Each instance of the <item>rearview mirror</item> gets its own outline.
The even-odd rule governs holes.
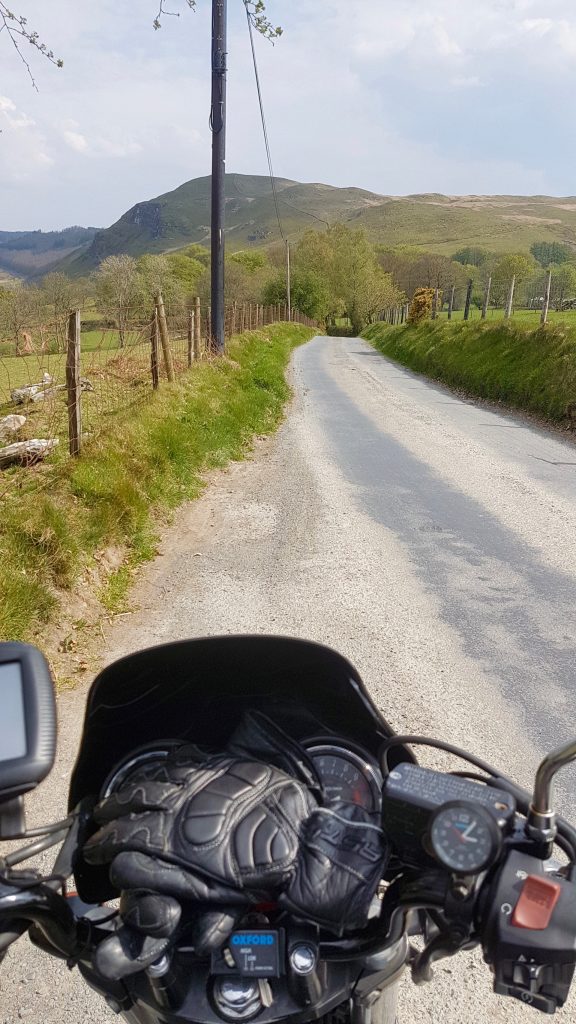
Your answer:
[[[31,645],[16,642],[0,643],[0,816],[7,802],[14,800],[35,787],[50,771],[54,762],[56,747],[56,709],[53,683],[47,662],[41,652]]]

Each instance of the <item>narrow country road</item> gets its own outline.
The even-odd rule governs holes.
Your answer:
[[[576,447],[520,421],[465,402],[386,361],[362,340],[318,338],[295,352],[292,374],[295,397],[279,435],[258,445],[254,458],[217,475],[200,500],[182,510],[162,542],[163,553],[144,572],[134,594],[137,610],[110,629],[104,649],[107,662],[136,648],[190,636],[228,632],[277,632],[312,638],[335,646],[354,662],[381,708],[396,730],[431,734],[469,748],[529,785],[542,753],[573,735],[576,725]],[[3,968],[0,1023],[21,1019],[37,1024],[95,1024],[116,1018],[64,968],[21,943]],[[405,982],[400,1024],[473,1024],[536,1021],[534,1010],[492,996],[489,972],[476,954],[438,964],[434,984],[416,989]],[[34,805],[37,815],[56,816],[65,801],[65,785],[77,742],[85,692],[75,692],[61,698],[62,750],[59,765]],[[568,770],[557,790],[566,814],[576,821],[575,772]],[[575,996],[557,1020],[575,1020]]]

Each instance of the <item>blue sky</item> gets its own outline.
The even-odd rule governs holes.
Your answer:
[[[456,194],[575,194],[576,5],[573,0],[421,0],[268,0],[269,15],[285,32],[275,45],[256,39],[276,175],[300,180],[353,185],[392,195],[425,192]],[[0,230],[60,228],[74,223],[107,226],[138,200],[149,199],[209,170],[210,0],[198,0],[196,14],[186,9],[185,0],[170,0],[180,17],[167,17],[160,32],[151,28],[158,0],[11,0],[65,63],[58,71],[25,46],[40,90],[36,93],[4,34],[0,37]],[[230,0],[227,170],[248,173],[267,173],[242,2]]]

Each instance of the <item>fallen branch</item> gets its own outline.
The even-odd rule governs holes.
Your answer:
[[[43,458],[59,444],[59,439],[31,439],[26,441],[16,442],[0,449],[0,469],[6,468],[16,463],[23,465],[32,465]]]

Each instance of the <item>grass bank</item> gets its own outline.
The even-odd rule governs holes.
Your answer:
[[[103,549],[120,546],[127,554],[124,564],[109,580],[103,597],[110,608],[122,600],[130,581],[130,568],[154,554],[155,518],[200,493],[202,486],[201,472],[243,457],[254,435],[271,432],[279,423],[289,391],[284,374],[292,349],[312,336],[313,331],[298,324],[279,324],[237,337],[230,346],[227,359],[198,364],[171,385],[165,385],[137,410],[117,415],[110,434],[87,445],[81,459],[40,466],[19,477],[18,487],[8,488],[3,497],[0,524],[0,639],[30,639],[38,628],[56,616],[63,600]]]
[[[490,400],[533,413],[557,423],[565,421],[567,404],[576,401],[576,329],[568,325],[556,323],[532,331],[525,324],[507,323],[434,323],[429,321],[418,326],[391,327],[382,323],[371,325],[362,333],[379,351],[407,367],[471,395]]]

